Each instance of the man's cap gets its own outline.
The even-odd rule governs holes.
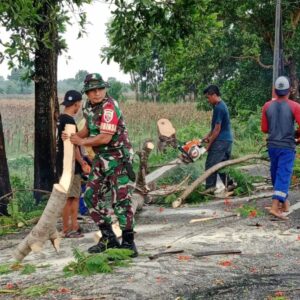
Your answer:
[[[98,88],[101,89],[108,87],[109,87],[108,83],[103,80],[102,76],[98,73],[93,73],[86,75],[84,82],[84,86],[82,90],[82,93],[85,93],[90,90]]]
[[[82,96],[81,93],[75,90],[70,90],[68,91],[67,91],[64,97],[64,101],[60,104],[67,107],[73,105],[75,102],[80,101],[82,100]]]
[[[284,96],[288,94],[290,90],[290,83],[288,78],[284,76],[281,76],[277,78],[275,82],[275,91],[278,96]]]

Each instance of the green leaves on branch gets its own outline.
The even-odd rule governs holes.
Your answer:
[[[4,28],[10,35],[7,41],[1,39],[0,42],[4,47],[3,52],[0,52],[0,57],[4,57],[8,59],[9,68],[16,66],[23,66],[32,70],[35,50],[39,48],[41,43],[45,48],[54,49],[58,53],[67,48],[66,44],[62,36],[65,31],[67,23],[71,23],[72,14],[79,16],[80,34],[85,33],[86,16],[85,12],[81,9],[82,5],[87,3],[91,3],[91,0],[65,0],[63,1],[49,0],[36,1],[32,0],[9,0],[0,2],[0,26]]]
[[[63,270],[66,276],[80,275],[87,276],[99,273],[111,273],[114,267],[121,266],[128,266],[131,261],[130,255],[132,255],[132,251],[125,249],[107,249],[104,253],[90,255],[86,254],[75,248],[74,247],[73,252],[75,260],[67,265]]]

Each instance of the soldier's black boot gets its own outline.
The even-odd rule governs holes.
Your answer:
[[[120,248],[132,250],[133,251],[133,255],[132,253],[131,257],[136,257],[138,256],[138,252],[134,241],[134,234],[133,230],[125,230],[123,231],[122,232],[122,242]]]
[[[89,253],[100,253],[104,251],[109,248],[119,248],[120,246],[120,244],[115,234],[112,229],[112,225],[110,224],[102,224],[98,226],[101,232],[102,236],[99,241],[98,244],[91,247],[88,250]]]

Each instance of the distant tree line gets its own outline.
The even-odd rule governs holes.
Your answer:
[[[34,94],[34,83],[27,78],[26,70],[22,69],[14,68],[11,72],[6,81],[3,76],[0,76],[0,94],[9,95],[14,95],[12,94],[21,95]],[[68,90],[74,89],[80,91],[83,85],[84,78],[89,73],[84,70],[79,70],[74,77],[58,81],[58,94],[64,94]],[[120,82],[120,81],[113,77],[108,78],[109,87],[108,91],[110,95],[116,99],[121,101],[125,101],[126,99],[125,93],[131,92],[130,84]]]

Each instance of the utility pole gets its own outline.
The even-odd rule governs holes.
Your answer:
[[[276,8],[275,29],[275,39],[274,48],[273,69],[273,87],[274,85],[276,80],[279,76],[283,75],[283,67],[284,69],[283,62],[283,58],[282,27],[282,21],[281,4],[281,0],[276,0]]]

